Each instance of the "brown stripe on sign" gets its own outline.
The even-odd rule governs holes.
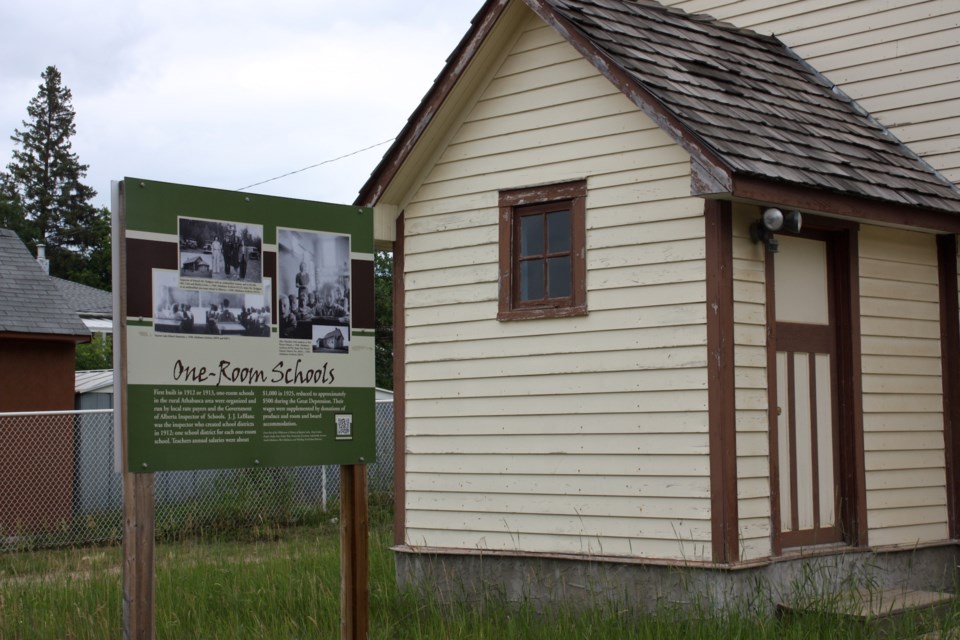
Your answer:
[[[153,268],[178,270],[178,248],[176,243],[127,238],[127,317],[153,317],[153,287],[152,272]]]
[[[351,318],[354,329],[373,329],[375,325],[374,282],[374,260],[353,260],[351,264],[352,273],[351,294]]]
[[[273,299],[270,300],[271,314],[271,323],[278,324],[278,315],[276,299],[277,299],[277,266],[276,252],[272,251],[262,253],[261,274],[263,278],[270,278],[273,287],[271,293]]]

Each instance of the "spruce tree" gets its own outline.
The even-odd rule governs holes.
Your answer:
[[[72,148],[71,138],[76,132],[71,90],[62,84],[61,74],[55,66],[48,66],[43,73],[38,93],[27,106],[28,118],[11,138],[16,144],[7,174],[0,177],[0,212],[6,225],[14,228],[31,248],[38,244],[46,245],[52,275],[104,288],[110,287],[109,273],[100,268],[88,271],[92,257],[103,252],[104,243],[109,251],[109,213],[104,209],[99,210],[90,203],[97,192],[83,182],[88,166],[80,163]]]

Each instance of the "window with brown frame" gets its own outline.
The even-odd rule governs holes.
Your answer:
[[[577,181],[558,184],[502,191],[499,198],[500,215],[499,238],[500,247],[499,320],[509,320],[586,315],[585,205],[586,181]]]

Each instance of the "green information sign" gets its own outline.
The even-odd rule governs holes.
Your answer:
[[[132,472],[266,466],[373,463],[375,454],[373,260],[373,214],[372,209],[248,194],[127,178],[120,184],[121,214],[117,219],[125,251],[125,348],[127,395],[127,467]]]

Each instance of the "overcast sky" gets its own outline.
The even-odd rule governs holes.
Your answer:
[[[44,68],[56,65],[73,96],[77,130],[72,149],[89,168],[86,183],[98,191],[97,206],[110,206],[110,182],[126,176],[233,190],[381,143],[397,135],[466,30],[483,0],[0,0],[0,168],[12,160],[12,134],[27,118],[26,105],[37,93]],[[388,146],[384,146],[253,188],[249,192],[350,204]]]

